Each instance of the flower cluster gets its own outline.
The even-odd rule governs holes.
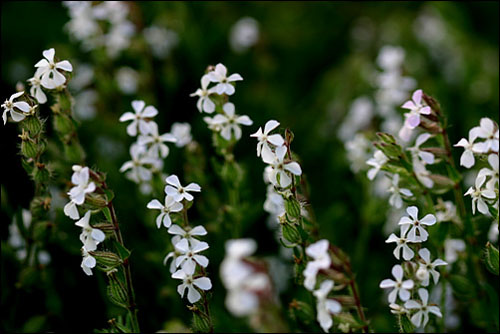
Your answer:
[[[231,313],[236,316],[247,316],[255,313],[259,308],[260,303],[265,296],[270,294],[271,286],[271,282],[268,274],[260,267],[256,261],[249,257],[256,251],[257,245],[253,239],[233,239],[226,241],[225,248],[226,252],[225,257],[220,266],[220,274],[221,280],[227,290],[228,290],[225,301],[226,306]]]
[[[95,5],[91,2],[83,1],[65,1],[64,5],[68,8],[70,20],[66,25],[66,28],[72,38],[82,43],[82,48],[87,51],[100,47],[104,47],[109,57],[114,58],[118,56],[122,51],[128,48],[135,33],[135,25],[128,19],[129,9],[127,3],[119,1],[105,1]]]
[[[476,164],[476,157],[487,157],[489,167],[485,167],[480,170],[477,175],[473,186],[468,189],[464,196],[471,196],[472,200],[472,211],[474,215],[476,210],[485,215],[490,214],[489,205],[498,210],[499,205],[498,200],[499,196],[498,192],[499,172],[499,132],[498,125],[488,118],[482,118],[479,126],[472,128],[469,132],[468,140],[463,138],[454,146],[465,148],[461,156],[460,163],[463,167],[470,168]]]
[[[105,239],[105,235],[101,230],[94,228],[90,225],[91,212],[89,209],[81,219],[77,206],[81,206],[84,204],[87,194],[92,194],[96,188],[95,182],[90,181],[90,172],[88,167],[84,167],[77,165],[72,166],[73,172],[71,181],[74,185],[68,193],[70,200],[64,207],[64,213],[73,220],[79,220],[74,224],[82,228],[82,232],[80,235],[80,239],[83,244],[82,251],[83,260],[82,261],[81,266],[84,272],[88,275],[92,275],[92,270],[96,265],[96,259],[90,254],[97,249],[97,245]]]
[[[200,253],[210,247],[206,242],[200,241],[195,237],[203,236],[207,234],[206,230],[203,226],[189,227],[187,220],[187,203],[193,201],[195,197],[189,192],[201,192],[201,187],[195,183],[191,183],[186,186],[182,186],[177,175],[170,175],[166,180],[165,195],[166,193],[164,204],[155,198],[147,204],[147,209],[160,210],[160,214],[157,216],[156,223],[159,229],[162,225],[168,229],[168,233],[174,235],[171,240],[175,250],[165,256],[164,265],[172,258],[170,269],[173,278],[183,280],[177,290],[181,297],[184,295],[186,289],[188,290],[187,297],[189,302],[193,304],[201,299],[201,295],[196,288],[203,290],[208,290],[212,287],[210,279],[204,276],[204,272],[203,268],[206,268],[209,262],[208,258]],[[183,210],[185,216],[183,218],[184,228],[172,223],[172,219],[170,215],[176,214]],[[197,266],[201,268],[201,272],[196,272]]]
[[[429,312],[434,314],[439,317],[442,317],[439,307],[428,303],[429,301],[429,294],[426,288],[429,286],[431,276],[434,284],[438,283],[440,275],[436,268],[439,266],[447,265],[448,263],[440,259],[431,260],[431,252],[426,248],[421,248],[420,244],[427,241],[429,234],[425,227],[436,224],[436,218],[433,214],[428,214],[422,218],[418,218],[418,207],[412,206],[407,208],[408,215],[401,218],[399,222],[400,228],[400,235],[391,234],[385,243],[397,243],[393,253],[398,261],[402,257],[405,261],[402,266],[398,264],[392,267],[392,274],[394,279],[385,279],[380,283],[380,287],[386,289],[390,288],[392,289],[388,296],[388,301],[393,312],[401,315],[405,314],[409,316],[413,324],[417,327],[425,327],[429,319]],[[418,295],[420,299],[415,298],[411,291],[418,291]]]
[[[201,87],[190,96],[198,96],[197,107],[200,112],[204,112],[209,114],[216,113],[213,117],[205,116],[204,120],[208,125],[209,129],[219,134],[224,140],[229,141],[234,137],[236,141],[240,139],[242,134],[241,125],[249,126],[253,124],[252,120],[246,115],[240,116],[235,113],[235,105],[228,101],[228,97],[235,93],[235,89],[234,82],[243,80],[240,74],[235,73],[228,76],[227,69],[224,65],[219,63],[201,78]],[[211,83],[216,84],[209,88]]]

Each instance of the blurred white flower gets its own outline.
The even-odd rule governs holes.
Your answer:
[[[413,129],[420,124],[420,115],[429,115],[431,112],[431,108],[423,104],[422,97],[423,93],[421,89],[414,91],[412,96],[412,100],[406,102],[400,107],[402,108],[411,110],[410,112],[405,114],[406,119],[405,124],[408,128]]]
[[[190,143],[191,143],[192,139],[191,132],[191,127],[189,123],[177,123],[177,122],[172,125],[170,133],[175,137],[177,141],[175,143],[177,147],[183,147]]]
[[[74,96],[75,103],[74,104],[74,112],[78,119],[82,120],[86,120],[93,119],[96,114],[96,110],[95,103],[97,102],[98,96],[97,92],[92,89],[87,89],[82,91]]]
[[[376,150],[373,157],[369,159],[366,163],[367,164],[373,167],[374,168],[369,169],[367,173],[369,180],[373,180],[385,163],[387,163],[389,159],[388,158],[382,151],[378,150]]]
[[[341,140],[346,141],[352,139],[354,135],[356,135],[359,130],[363,129],[369,125],[372,121],[373,111],[374,107],[372,101],[367,96],[363,96],[355,99],[352,103],[349,109],[349,111],[338,131],[338,135]]]
[[[57,70],[61,70],[71,72],[73,68],[70,62],[66,60],[55,63],[54,59],[55,53],[54,47],[50,49],[46,50],[42,53],[45,59],[40,60],[35,66],[37,69],[34,77],[40,78],[41,84],[44,88],[51,89],[62,86],[66,81],[66,77],[60,72]]]
[[[417,312],[411,316],[411,322],[417,327],[425,327],[429,319],[429,312],[434,314],[439,317],[442,317],[439,307],[430,305],[429,306],[428,301],[429,297],[427,289],[421,288],[417,291],[421,301],[412,300],[408,300],[404,305],[405,308],[411,311],[416,310]]]
[[[1,106],[4,110],[2,116],[5,125],[7,121],[7,114],[9,111],[13,121],[18,122],[22,121],[26,116],[26,115],[30,110],[30,105],[26,102],[22,101],[16,102],[13,101],[25,93],[22,91],[11,95],[9,99],[4,102]],[[16,107],[19,111],[15,110]]]
[[[464,252],[466,249],[466,245],[464,240],[460,239],[446,239],[444,245],[445,255],[445,259],[448,264],[451,264],[457,261],[459,252]]]
[[[387,71],[398,70],[403,64],[405,56],[405,52],[403,48],[397,46],[385,45],[381,49],[377,58],[377,65],[381,68]]]
[[[179,40],[178,35],[175,31],[161,27],[153,25],[153,26],[148,27],[143,30],[144,37],[146,41],[151,49],[154,56],[158,58],[164,58],[168,56],[173,48],[177,45]]]
[[[167,195],[165,198],[165,204],[160,203],[157,199],[151,200],[147,205],[147,209],[153,209],[160,210],[160,214],[156,217],[156,222],[158,229],[163,224],[167,228],[171,226],[172,224],[170,216],[170,213],[174,212],[178,212],[183,209],[183,205],[180,203],[175,201],[173,197]]]
[[[152,172],[147,166],[153,166],[157,164],[157,159],[146,155],[145,147],[135,143],[130,146],[130,153],[132,160],[126,162],[120,167],[120,172],[124,172],[130,170],[127,175],[132,180],[137,183],[139,183],[142,181],[147,181],[151,180],[152,176]]]
[[[231,28],[230,33],[229,40],[231,48],[236,52],[243,52],[257,43],[259,38],[259,25],[257,21],[253,18],[249,17],[243,17],[236,22]]]
[[[366,136],[360,133],[357,133],[352,140],[345,142],[345,148],[347,152],[347,157],[350,163],[351,169],[355,174],[366,167],[366,162],[370,157],[368,152],[372,148],[372,144],[366,137]]]
[[[475,128],[476,133],[477,137],[485,139],[485,141],[474,144],[473,149],[475,151],[483,153],[487,153],[491,151],[498,153],[499,151],[499,129],[491,119],[487,118],[482,118],[480,121],[480,126]]]
[[[498,242],[499,236],[499,225],[498,221],[493,221],[493,222],[490,227],[488,234],[488,240],[491,242]]]
[[[397,208],[401,208],[403,203],[401,196],[402,195],[408,197],[414,196],[413,195],[413,193],[408,189],[399,187],[399,181],[400,177],[399,174],[394,174],[393,178],[392,179],[392,184],[388,191],[392,193],[392,194],[389,199],[389,204]]]
[[[335,283],[331,280],[324,280],[321,284],[319,289],[314,291],[313,294],[317,300],[316,311],[317,309],[317,320],[324,331],[327,333],[333,324],[332,314],[336,314],[340,313],[342,308],[340,303],[335,300],[327,298]]]
[[[253,124],[252,120],[246,115],[240,116],[235,114],[235,108],[234,103],[228,102],[223,105],[224,114],[216,114],[212,120],[212,123],[220,126],[220,133],[222,137],[226,140],[230,140],[233,133],[236,140],[238,140],[241,138],[242,132],[240,125],[244,125],[249,126]]]
[[[409,241],[414,242],[425,242],[429,235],[424,226],[430,226],[436,224],[436,219],[434,215],[428,214],[421,219],[418,218],[418,209],[415,205],[407,208],[407,212],[409,216],[405,216],[400,219],[399,225],[407,225],[411,226],[411,230],[408,233],[407,237]]]
[[[403,276],[404,274],[403,269],[400,264],[393,266],[392,271],[393,276],[396,280],[389,279],[385,279],[381,282],[379,286],[384,289],[389,288],[393,288],[393,290],[389,293],[388,298],[389,303],[395,303],[398,295],[401,301],[407,301],[411,296],[410,292],[409,290],[413,289],[414,283],[411,279],[405,280],[403,282]]]
[[[152,106],[146,106],[145,101],[135,100],[131,102],[135,113],[130,112],[126,112],[119,118],[120,122],[123,122],[133,120],[127,127],[127,133],[131,136],[136,136],[138,133],[143,134],[148,134],[150,131],[150,127],[146,119],[152,118],[158,114],[158,112],[156,108]]]
[[[139,80],[139,73],[135,70],[129,67],[122,67],[117,70],[115,77],[116,82],[121,92],[128,95],[135,94],[137,91]]]
[[[408,148],[412,155],[412,159],[414,160],[418,159],[423,164],[432,164],[436,161],[435,160],[434,154],[431,153],[420,149],[420,146],[425,143],[428,139],[432,137],[432,135],[428,133],[421,133],[417,138],[414,146]]]
[[[304,285],[308,290],[312,291],[315,287],[316,281],[316,277],[319,270],[324,269],[328,269],[331,264],[331,260],[330,256],[328,252],[329,247],[329,243],[327,239],[322,239],[310,245],[306,248],[306,254],[314,260],[307,262],[306,268],[303,273],[305,278],[304,281]]]
[[[184,187],[180,183],[179,178],[175,175],[171,175],[165,179],[167,183],[165,189],[165,193],[173,197],[176,202],[180,202],[184,199],[191,201],[195,198],[188,192],[201,192],[201,187],[195,183],[191,183]]]
[[[215,69],[207,74],[211,82],[217,83],[215,89],[216,93],[220,95],[224,94],[229,95],[234,95],[235,89],[231,82],[240,81],[244,79],[240,75],[236,73],[231,75],[227,78],[227,68],[222,64],[220,63],[216,65]]]

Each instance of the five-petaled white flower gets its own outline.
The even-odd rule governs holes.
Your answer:
[[[210,78],[208,75],[204,75],[201,79],[201,88],[197,89],[194,93],[190,94],[190,96],[198,96],[199,98],[197,102],[197,107],[200,112],[213,113],[215,110],[215,104],[210,98],[211,94],[215,93],[215,88],[207,88],[210,83]]]
[[[405,124],[408,128],[413,129],[420,124],[420,115],[429,115],[431,112],[431,108],[422,104],[422,98],[423,92],[419,89],[414,92],[412,96],[412,100],[406,102],[400,107],[402,108],[411,110],[410,112],[405,114],[406,119]]]
[[[259,127],[258,131],[249,136],[258,138],[257,151],[257,156],[261,156],[261,151],[267,150],[266,151],[272,152],[271,147],[270,149],[269,143],[277,147],[283,146],[284,142],[283,138],[280,134],[276,134],[270,135],[269,133],[277,127],[278,127],[280,123],[274,120],[270,120],[265,124],[264,131]]]
[[[171,175],[165,179],[168,184],[165,188],[165,193],[173,197],[176,202],[180,202],[184,199],[191,201],[195,198],[189,193],[190,191],[199,192],[201,191],[201,187],[195,183],[191,183],[184,187],[180,183],[179,178],[175,175]]]
[[[14,100],[24,94],[24,91],[22,91],[11,95],[9,99],[4,102],[1,106],[4,110],[2,116],[5,125],[7,121],[7,114],[9,111],[14,122],[18,122],[22,121],[26,117],[26,113],[29,113],[30,109],[30,105],[26,102],[22,101],[14,102]],[[15,110],[15,108],[21,111],[21,112]]]
[[[151,179],[152,175],[152,171],[144,166],[149,165],[156,166],[157,162],[155,158],[145,155],[145,147],[135,143],[130,146],[130,153],[132,160],[126,162],[120,167],[120,172],[124,172],[130,170],[132,180],[143,181],[147,181]]]
[[[399,187],[399,181],[400,177],[399,174],[395,174],[392,180],[392,184],[388,191],[392,193],[392,194],[389,199],[389,201],[390,205],[395,207],[399,209],[400,208],[402,207],[403,201],[401,195],[403,195],[407,197],[413,196],[413,193],[408,189]]]
[[[162,264],[166,266],[169,259],[172,258],[169,269],[170,273],[172,273],[176,272],[177,268],[175,264],[176,258],[181,255],[182,255],[180,252],[175,249],[175,244],[177,244],[181,238],[180,236],[176,235],[175,236],[171,238],[171,242],[174,247],[174,251],[169,252],[165,257]]]
[[[424,164],[418,160],[414,160],[413,163],[413,169],[416,176],[420,183],[422,183],[425,187],[429,188],[433,188],[434,183],[433,179],[431,177],[430,178],[431,174],[426,168]]]
[[[176,267],[181,266],[182,269],[186,274],[191,275],[195,272],[196,264],[197,262],[200,266],[205,267],[208,265],[209,261],[207,257],[197,254],[209,248],[209,245],[205,242],[201,241],[196,243],[193,245],[189,245],[187,239],[182,239],[175,245],[175,249],[181,253],[181,255],[177,257],[175,261]]]
[[[97,249],[97,245],[105,239],[105,234],[101,230],[94,228],[89,224],[91,213],[91,211],[87,211],[83,218],[82,218],[74,224],[82,228],[82,232],[80,235],[80,239],[82,242],[86,251],[93,251]]]
[[[206,277],[193,278],[192,274],[187,274],[184,270],[179,270],[172,274],[172,278],[179,279],[183,280],[183,283],[178,286],[177,290],[181,297],[185,295],[184,294],[187,287],[188,293],[187,295],[188,301],[192,304],[196,302],[201,299],[201,295],[195,288],[195,286],[200,289],[205,290],[211,290],[212,286],[210,279]]]
[[[238,140],[241,138],[242,132],[240,125],[244,125],[248,126],[253,124],[252,120],[246,115],[240,116],[235,114],[235,107],[233,103],[228,102],[223,105],[224,114],[219,114],[215,115],[211,122],[214,125],[220,125],[220,133],[222,137],[226,140],[230,140],[233,132],[236,140]]]
[[[393,266],[392,270],[392,274],[396,280],[389,279],[385,279],[379,284],[380,288],[393,288],[393,290],[389,293],[388,298],[389,303],[395,303],[397,297],[399,293],[400,300],[407,301],[411,296],[409,291],[414,287],[414,282],[410,279],[403,281],[403,276],[404,274],[403,269],[400,264]]]
[[[192,139],[191,132],[191,127],[189,123],[179,123],[177,122],[172,125],[170,133],[175,137],[177,141],[176,141],[175,145],[178,147],[183,147],[190,143],[191,143]]]
[[[407,212],[410,217],[405,216],[400,219],[399,225],[410,225],[411,229],[408,233],[407,237],[409,241],[414,242],[425,242],[428,237],[428,233],[422,225],[430,226],[436,224],[436,218],[433,214],[428,214],[419,220],[418,217],[418,209],[415,205],[407,208]]]
[[[324,280],[321,284],[319,289],[312,292],[317,299],[317,320],[324,331],[328,332],[332,325],[333,321],[331,315],[334,314],[338,314],[342,310],[341,304],[337,301],[332,299],[328,299],[327,296],[334,286],[334,282],[331,280]]]
[[[435,160],[434,154],[431,153],[420,149],[420,146],[428,140],[431,136],[431,134],[427,133],[423,133],[417,137],[415,144],[416,145],[407,149],[412,153],[413,160],[418,159],[424,164],[432,164],[436,161]]]
[[[86,194],[91,193],[95,190],[96,187],[94,182],[89,182],[89,167],[82,167],[78,165],[74,165],[72,168],[74,172],[71,179],[72,182],[75,186],[71,188],[68,194],[70,198],[70,202],[65,205],[63,210],[66,215],[71,218],[75,220],[80,218],[76,205],[82,205],[84,202]]]
[[[231,75],[227,78],[227,68],[222,64],[220,63],[216,65],[215,69],[207,74],[210,81],[218,84],[214,88],[216,93],[220,95],[224,94],[229,95],[234,95],[235,89],[231,82],[243,80],[243,79],[240,75],[236,73]]]
[[[432,262],[430,260],[430,251],[426,248],[421,248],[418,253],[420,257],[423,262],[419,263],[420,267],[426,270],[432,275],[434,283],[437,284],[440,274],[434,267],[441,266],[449,264],[441,259],[437,259]],[[422,283],[423,286],[428,286],[429,283],[428,276],[427,279],[423,280]]]
[[[329,244],[328,240],[322,239],[310,245],[306,248],[306,254],[314,260],[308,262],[306,268],[303,273],[305,278],[304,285],[307,289],[311,291],[314,289],[316,282],[316,277],[319,270],[324,269],[328,269],[331,264],[331,260],[330,256],[328,252]]]
[[[88,253],[89,252],[83,246],[81,250],[83,259],[82,257],[81,267],[85,273],[86,274],[90,276],[94,273],[92,273],[92,267],[93,269],[96,265],[96,261],[94,257]]]
[[[54,60],[55,52],[54,48],[50,48],[52,49],[44,50],[42,54],[46,58],[39,61],[35,66],[37,69],[34,77],[40,78],[40,82],[43,87],[49,89],[53,89],[62,86],[66,82],[66,78],[59,70],[70,72],[73,70],[71,63],[69,61],[65,60],[55,63]]]
[[[412,259],[414,255],[413,250],[408,246],[408,242],[412,242],[406,238],[406,234],[409,229],[410,225],[400,225],[400,237],[397,237],[393,232],[385,242],[387,243],[396,242],[396,247],[393,252],[394,256],[399,260],[401,251],[402,250],[404,260],[408,261]]]
[[[369,180],[373,180],[385,163],[389,160],[387,156],[381,151],[380,150],[376,150],[373,157],[369,159],[366,163],[367,164],[373,167],[374,168],[369,169],[367,173]]]
[[[179,240],[187,240],[192,247],[198,242],[200,242],[196,239],[192,237],[194,236],[203,236],[207,234],[207,233],[206,229],[202,226],[200,225],[193,228],[187,228],[186,230],[182,229],[179,225],[174,224],[168,229],[168,233],[173,234],[180,237]]]
[[[487,152],[491,151],[499,153],[499,129],[495,125],[495,124],[491,119],[487,118],[482,118],[480,121],[480,126],[474,128],[476,132],[478,137],[481,138],[486,139],[485,141],[474,144],[473,149],[478,152],[485,153],[489,153]]]
[[[488,156],[488,161],[491,167],[491,169],[485,167],[480,170],[477,176],[477,178],[486,177],[490,177],[489,181],[487,181],[486,186],[487,189],[493,190],[498,189],[496,186],[499,181],[499,156],[493,153]]]
[[[171,133],[167,133],[160,135],[158,131],[158,125],[152,121],[148,123],[150,132],[147,134],[143,134],[139,135],[138,140],[138,145],[144,145],[149,146],[148,150],[149,154],[153,157],[157,157],[166,158],[169,152],[169,149],[165,142],[171,142],[175,143],[177,140]]]
[[[158,228],[163,224],[167,228],[171,226],[172,224],[170,216],[170,213],[182,211],[183,207],[182,203],[176,202],[172,196],[167,195],[165,198],[165,203],[164,205],[156,199],[150,201],[147,205],[147,209],[157,209],[161,211],[159,215],[158,215],[156,219],[156,223]]]
[[[416,314],[412,314],[411,321],[416,327],[424,327],[427,323],[429,319],[428,313],[430,312],[434,314],[439,317],[443,317],[438,306],[428,305],[428,299],[429,295],[427,290],[423,288],[419,288],[418,293],[421,301],[409,300],[404,304],[404,307],[409,310],[417,310]]]
[[[284,162],[284,158],[287,153],[287,146],[281,146],[276,149],[275,153],[272,153],[272,151],[262,151],[262,158],[265,163],[269,164],[272,169],[269,176],[270,181],[273,185],[278,186],[285,188],[291,184],[292,180],[290,176],[288,176],[287,171],[295,175],[301,175],[302,171],[300,166],[297,162],[293,161]],[[279,180],[277,179],[279,174]]]
[[[41,85],[41,81],[40,77],[35,76],[27,80],[31,84],[30,92],[31,96],[35,97],[37,99],[38,103],[43,104],[47,102],[47,98],[46,95],[43,90]]]
[[[461,156],[460,160],[460,164],[466,168],[471,168],[475,164],[475,160],[474,153],[478,153],[474,148],[474,141],[476,140],[478,132],[476,127],[469,131],[468,140],[463,138],[453,146],[458,147],[463,147],[464,151]]]
[[[496,197],[495,190],[486,188],[481,189],[484,182],[485,182],[486,178],[487,177],[483,175],[479,177],[479,174],[475,181],[475,185],[469,188],[464,196],[470,195],[472,199],[472,210],[474,215],[476,211],[476,207],[479,212],[486,215],[490,212],[489,211],[488,206],[485,199],[495,199]]]
[[[119,121],[122,122],[133,120],[127,127],[127,133],[131,136],[136,136],[138,132],[143,135],[147,134],[151,131],[149,122],[146,121],[146,119],[156,116],[158,112],[156,108],[152,106],[146,106],[145,101],[137,100],[132,101],[132,106],[135,112],[135,113],[130,112],[126,112],[120,117]]]

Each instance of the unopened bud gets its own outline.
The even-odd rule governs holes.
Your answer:
[[[291,198],[286,199],[284,204],[286,213],[291,217],[296,218],[300,218],[301,214],[301,208],[300,203],[293,197],[289,197]]]
[[[424,281],[428,279],[429,279],[429,272],[425,267],[421,266],[420,266],[415,275],[419,281]]]
[[[301,237],[299,232],[296,227],[291,224],[287,223],[282,225],[281,224],[282,230],[282,234],[283,236],[288,242],[293,243],[300,243],[301,241]]]
[[[96,259],[97,263],[98,264],[105,268],[109,268],[110,270],[122,264],[122,260],[120,258],[117,254],[111,252],[101,251],[95,251],[89,253]],[[93,227],[95,228],[95,224]]]

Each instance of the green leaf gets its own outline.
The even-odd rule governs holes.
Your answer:
[[[495,275],[499,276],[499,250],[492,245],[489,241],[486,245],[484,257],[484,262],[488,270]]]
[[[471,281],[465,277],[460,275],[450,275],[449,280],[454,292],[460,297],[464,299],[471,299],[475,297],[476,295],[475,285],[473,285]]]
[[[126,248],[121,244],[117,242],[114,243],[117,250],[118,254],[123,261],[127,260],[129,257],[131,253],[131,251]]]
[[[108,207],[106,207],[102,209],[102,211],[106,218],[108,222],[112,223],[112,220],[111,213]]]
[[[109,189],[104,189],[104,192],[107,198],[107,201],[110,202],[114,199],[114,195],[115,196],[113,191]]]

